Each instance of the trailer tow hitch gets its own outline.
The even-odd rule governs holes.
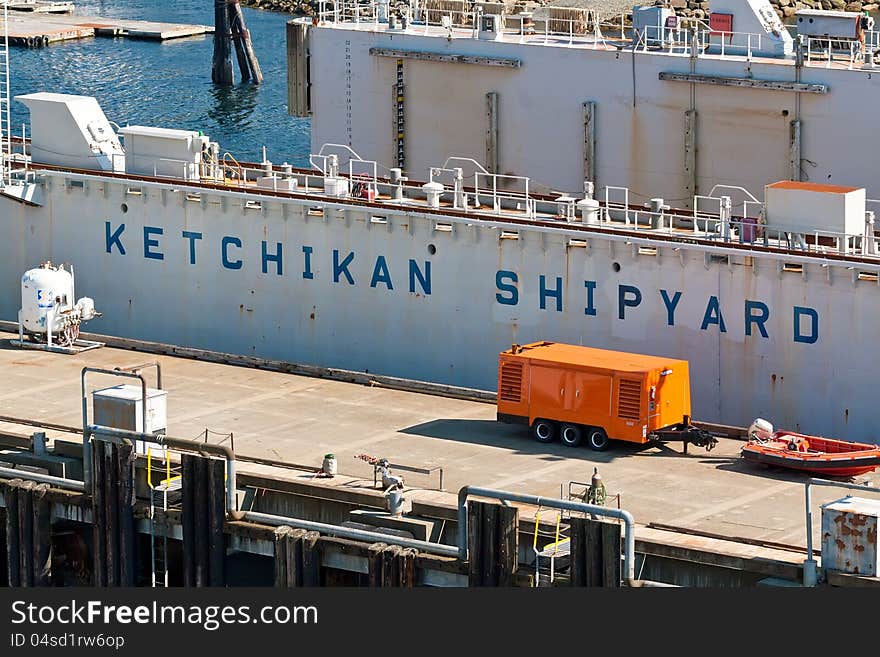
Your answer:
[[[685,422],[665,427],[652,433],[651,436],[655,441],[660,442],[682,441],[684,453],[687,453],[688,444],[692,444],[698,447],[705,447],[707,451],[711,451],[717,444],[717,438],[707,430],[697,427],[690,423],[688,418],[685,418]]]

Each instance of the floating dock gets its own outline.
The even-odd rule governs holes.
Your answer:
[[[41,13],[10,12],[8,16],[9,41],[11,45],[31,47],[41,47],[57,42],[92,37],[124,37],[128,38],[161,41],[172,39],[213,34],[214,26],[154,22],[95,16]]]
[[[39,13],[43,14],[50,13],[71,13],[75,8],[74,2],[57,2],[38,0],[13,0],[7,4],[8,10],[20,12]]]

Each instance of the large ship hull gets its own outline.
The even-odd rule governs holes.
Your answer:
[[[876,443],[873,346],[880,313],[878,281],[846,263],[778,253],[758,253],[615,234],[477,220],[410,209],[392,210],[353,204],[322,203],[322,217],[312,211],[315,201],[192,188],[181,182],[134,182],[99,174],[73,174],[41,171],[41,207],[0,198],[5,240],[0,247],[0,317],[14,320],[20,306],[20,274],[44,259],[74,264],[78,289],[94,298],[104,315],[88,325],[93,332],[488,389],[495,387],[498,352],[514,343],[550,340],[688,359],[691,368],[695,419],[743,426],[759,415],[794,430]]]

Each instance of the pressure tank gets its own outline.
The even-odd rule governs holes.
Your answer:
[[[74,304],[74,282],[72,273],[61,267],[54,267],[51,262],[45,262],[40,267],[29,270],[22,275],[21,284],[22,301],[21,310],[21,321],[24,331],[33,334],[47,334],[49,327],[48,321],[52,321],[51,328],[53,333],[60,332],[67,325],[63,313],[71,310]]]

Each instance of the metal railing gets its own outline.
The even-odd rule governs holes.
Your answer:
[[[782,26],[788,32],[723,32],[711,29],[704,21],[680,16],[674,26],[650,25],[635,31],[624,13],[601,21],[595,12],[588,10],[566,16],[564,12],[572,12],[572,8],[538,7],[534,12],[503,13],[497,40],[534,43],[580,45],[586,47],[616,47],[643,53],[651,49],[671,55],[696,56],[710,55],[724,58],[752,59],[755,55],[791,58],[793,54],[787,46],[789,34],[794,38],[797,33],[797,26]],[[463,10],[429,7],[415,0],[409,6],[404,20],[394,20],[394,28],[421,32],[426,35],[438,30],[450,36],[457,30],[460,36],[479,38],[482,8]],[[805,38],[804,65],[831,67],[836,60],[850,69],[860,66],[865,51],[880,51],[880,30],[865,30],[861,40],[809,36]],[[395,9],[387,0],[360,2],[356,0],[321,0],[315,20],[320,24],[325,23],[372,27],[387,24]]]

